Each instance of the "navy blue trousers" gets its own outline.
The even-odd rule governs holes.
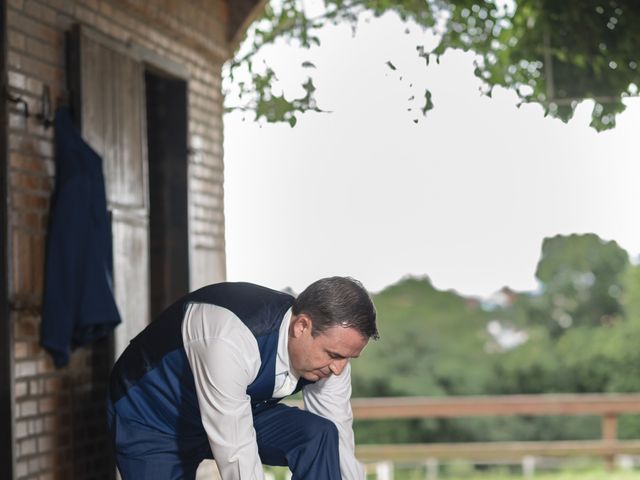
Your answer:
[[[292,480],[341,480],[339,463],[338,432],[334,423],[320,416],[296,408],[278,404],[259,413],[253,418],[260,458],[263,464],[289,467],[293,474]],[[109,411],[109,424],[116,451],[117,466],[123,480],[194,480],[198,466],[205,458],[213,458],[206,436],[186,439],[178,439],[138,425],[127,424]]]

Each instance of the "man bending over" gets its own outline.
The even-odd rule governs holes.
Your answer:
[[[362,285],[351,278],[332,277],[319,280],[308,287],[297,297],[248,283],[221,283],[208,286],[187,295],[167,309],[132,341],[116,363],[111,374],[108,404],[109,425],[116,450],[118,468],[124,480],[163,480],[194,479],[198,465],[206,458],[215,458],[223,480],[263,480],[262,464],[288,466],[295,480],[364,480],[364,470],[355,458],[350,401],[351,388],[349,359],[359,356],[370,338],[378,339],[375,307]],[[278,404],[280,400],[302,390],[306,410]]]

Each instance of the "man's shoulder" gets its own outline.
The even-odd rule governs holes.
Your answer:
[[[252,283],[248,282],[221,282],[207,285],[189,294],[195,297],[207,297],[218,298],[223,297],[227,298],[239,296],[245,301],[254,298],[261,299],[286,300],[293,299],[293,296],[287,293]]]
[[[206,303],[216,305],[230,311],[249,327],[255,335],[261,335],[278,327],[287,310],[292,306],[294,300],[291,295],[258,285],[246,282],[223,282],[206,286],[188,295],[187,303]]]

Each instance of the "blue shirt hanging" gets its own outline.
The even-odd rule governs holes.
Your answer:
[[[61,108],[56,112],[55,125],[55,151],[56,173],[55,186],[51,207],[46,250],[46,266],[41,333],[41,344],[52,356],[56,366],[61,367],[68,364],[71,348],[87,344],[106,336],[121,321],[113,293],[113,267],[111,226],[107,206],[101,158],[81,137],[73,122],[68,108]]]

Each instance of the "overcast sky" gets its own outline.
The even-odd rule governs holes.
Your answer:
[[[252,115],[228,114],[225,118],[225,204],[228,280],[252,281],[277,289],[289,286],[298,292],[315,279],[330,275],[349,275],[359,279],[372,291],[378,291],[407,275],[428,275],[436,287],[484,297],[506,285],[519,291],[536,289],[534,273],[544,236],[590,232],[616,241],[635,258],[640,252],[640,134],[640,102],[633,100],[613,131],[598,133],[588,127],[591,105],[583,102],[570,124],[543,117],[541,106],[527,105],[517,108],[515,94],[497,89],[491,99],[478,95],[479,82],[473,75],[472,55],[449,51],[438,64],[426,68],[415,52],[415,44],[429,44],[429,38],[415,29],[409,35],[392,15],[361,26],[355,38],[348,27],[331,27],[322,33],[322,46],[311,53],[280,45],[267,51],[264,58],[279,71],[285,90],[294,91],[304,72],[298,66],[307,59],[316,64],[319,105],[333,113],[302,115],[295,127],[255,123]],[[415,125],[415,107],[422,104],[407,101],[411,95],[422,95],[426,86],[432,91],[435,108]],[[385,64],[392,61],[398,70],[394,72]]]

